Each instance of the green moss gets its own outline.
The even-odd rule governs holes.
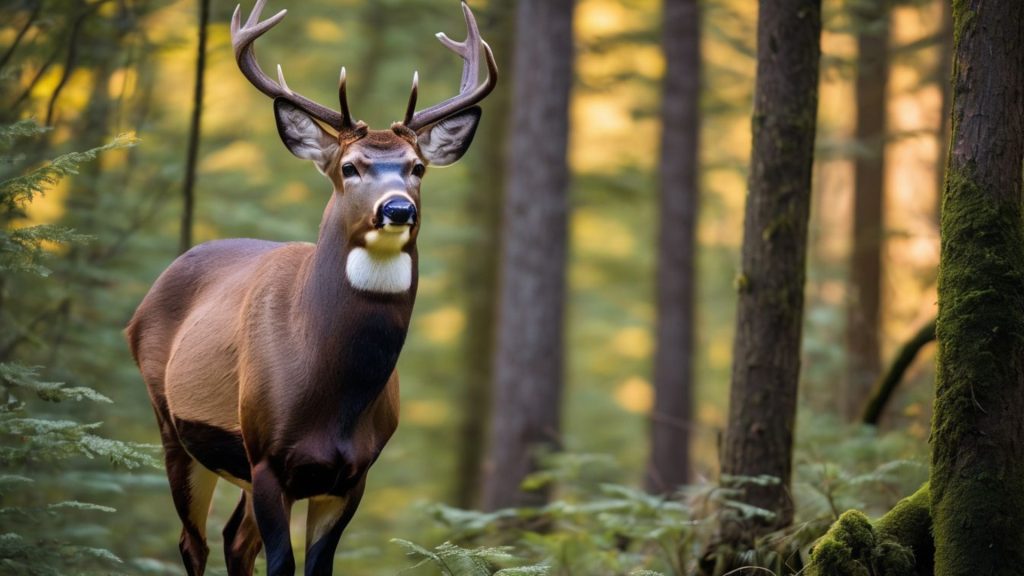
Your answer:
[[[861,511],[849,510],[841,515],[838,520],[829,531],[828,535],[838,542],[848,547],[852,550],[867,549],[873,548],[875,544],[875,535],[869,519]],[[856,552],[855,557],[860,556]]]
[[[807,573],[811,576],[858,576],[865,575],[890,576],[932,576],[932,549],[929,512],[929,493],[927,484],[913,495],[903,500],[873,525],[863,513],[853,510],[845,512],[814,547]]]
[[[868,519],[863,513],[855,510],[849,510],[841,515],[829,530],[815,546],[808,571],[809,576],[866,576],[870,574],[870,563],[868,559],[876,544],[876,537]]]
[[[970,31],[973,27],[975,19],[975,14],[968,6],[968,0],[952,0],[952,12],[954,24],[953,30],[954,42],[954,46],[958,46],[964,34]]]
[[[1021,528],[1024,523],[1024,463],[1020,457],[1020,434],[1013,423],[1020,408],[1020,375],[1024,373],[1024,250],[1024,230],[1019,199],[1000,199],[991,191],[982,189],[972,176],[973,167],[951,165],[943,198],[942,249],[939,285],[938,345],[935,407],[932,434],[931,498],[936,547],[935,562],[938,574],[987,574],[996,576],[1017,574],[1024,561]]]
[[[807,571],[808,576],[868,576],[870,573],[867,567],[852,557],[852,549],[835,540],[825,540],[816,547],[812,558],[812,562]]]
[[[792,204],[790,204],[787,211],[776,216],[762,231],[761,235],[763,241],[770,242],[780,233],[790,235],[794,234],[797,229],[797,222],[799,218],[795,213]]]
[[[916,558],[917,573],[921,576],[933,574],[934,552],[934,544],[931,531],[930,496],[929,485],[926,483],[914,494],[900,501],[892,510],[877,521],[874,526],[880,539],[898,542],[913,551],[912,560]]]
[[[741,272],[736,275],[733,281],[733,286],[736,291],[741,294],[747,291],[749,287],[750,282],[748,276]]]

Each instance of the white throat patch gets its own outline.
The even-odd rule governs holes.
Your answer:
[[[349,282],[357,289],[371,292],[386,293],[401,293],[410,289],[412,278],[412,261],[410,255],[404,252],[381,254],[375,254],[362,247],[354,247],[348,254],[346,265],[346,272]]]

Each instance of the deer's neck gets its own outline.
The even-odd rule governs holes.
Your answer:
[[[354,425],[358,415],[377,397],[394,369],[408,329],[417,286],[417,255],[414,247],[407,255],[411,275],[408,289],[400,292],[378,292],[359,289],[349,280],[350,260],[361,248],[348,245],[338,204],[333,196],[324,213],[317,243],[303,274],[302,296],[298,305],[306,349],[311,356],[309,360],[311,385],[316,386],[322,400],[335,402],[345,413],[340,416],[345,426]]]

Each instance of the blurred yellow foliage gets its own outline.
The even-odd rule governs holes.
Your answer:
[[[717,368],[727,368],[731,365],[732,351],[732,343],[731,339],[718,338],[708,343],[708,361],[711,366]]]
[[[722,408],[714,404],[704,402],[699,404],[698,411],[698,421],[702,424],[717,427],[724,427],[726,420],[725,413]]]
[[[429,427],[434,427],[442,425],[449,419],[450,413],[448,404],[439,400],[412,400],[414,401],[403,402],[401,408],[401,418],[404,423],[420,426]]]
[[[249,181],[266,181],[271,176],[269,171],[264,147],[245,140],[236,140],[223,148],[207,153],[201,160],[200,169],[204,172],[228,172],[239,170],[247,174]]]
[[[367,516],[381,518],[391,518],[400,513],[407,512],[417,500],[421,498],[420,493],[403,486],[385,486],[378,483],[362,501],[359,511],[361,516]],[[296,547],[301,550],[304,545],[300,543]]]
[[[624,224],[596,211],[584,208],[575,211],[571,221],[572,241],[575,248],[584,253],[591,255],[606,256],[620,258],[630,257],[636,248],[636,237]]]
[[[293,204],[304,202],[310,199],[311,193],[308,186],[299,181],[291,181],[281,186],[279,193],[271,197],[268,202],[268,206],[273,207],[281,207]]]
[[[576,262],[570,263],[569,284],[575,289],[593,289],[598,288],[604,285],[606,281],[606,275],[599,267],[583,263]]]
[[[461,334],[465,325],[465,314],[458,306],[449,305],[418,317],[416,322],[419,326],[420,332],[429,342],[436,344],[453,344]]]
[[[45,194],[36,196],[26,211],[27,221],[33,224],[38,224],[58,222],[65,215],[67,193],[71,180],[65,179],[46,190]]]
[[[649,414],[652,407],[654,396],[653,389],[650,383],[646,379],[636,376],[632,376],[621,383],[617,388],[615,392],[615,399],[618,405],[629,412],[637,414]]]
[[[337,24],[329,20],[319,19],[309,20],[306,25],[306,31],[309,38],[318,42],[335,43],[342,41],[344,38],[344,30]]]
[[[132,98],[136,93],[138,81],[138,74],[136,69],[123,67],[115,70],[108,79],[108,92],[112,98]]]
[[[649,331],[639,327],[628,327],[618,331],[615,335],[612,341],[612,346],[617,354],[628,358],[637,359],[645,359],[650,357],[654,348],[654,341]]]

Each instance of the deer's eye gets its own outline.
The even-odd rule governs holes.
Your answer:
[[[420,179],[425,173],[425,164],[416,164],[412,170],[412,175]]]
[[[346,163],[342,165],[342,175],[347,178],[357,176],[359,175],[358,171],[355,165],[351,163]]]

